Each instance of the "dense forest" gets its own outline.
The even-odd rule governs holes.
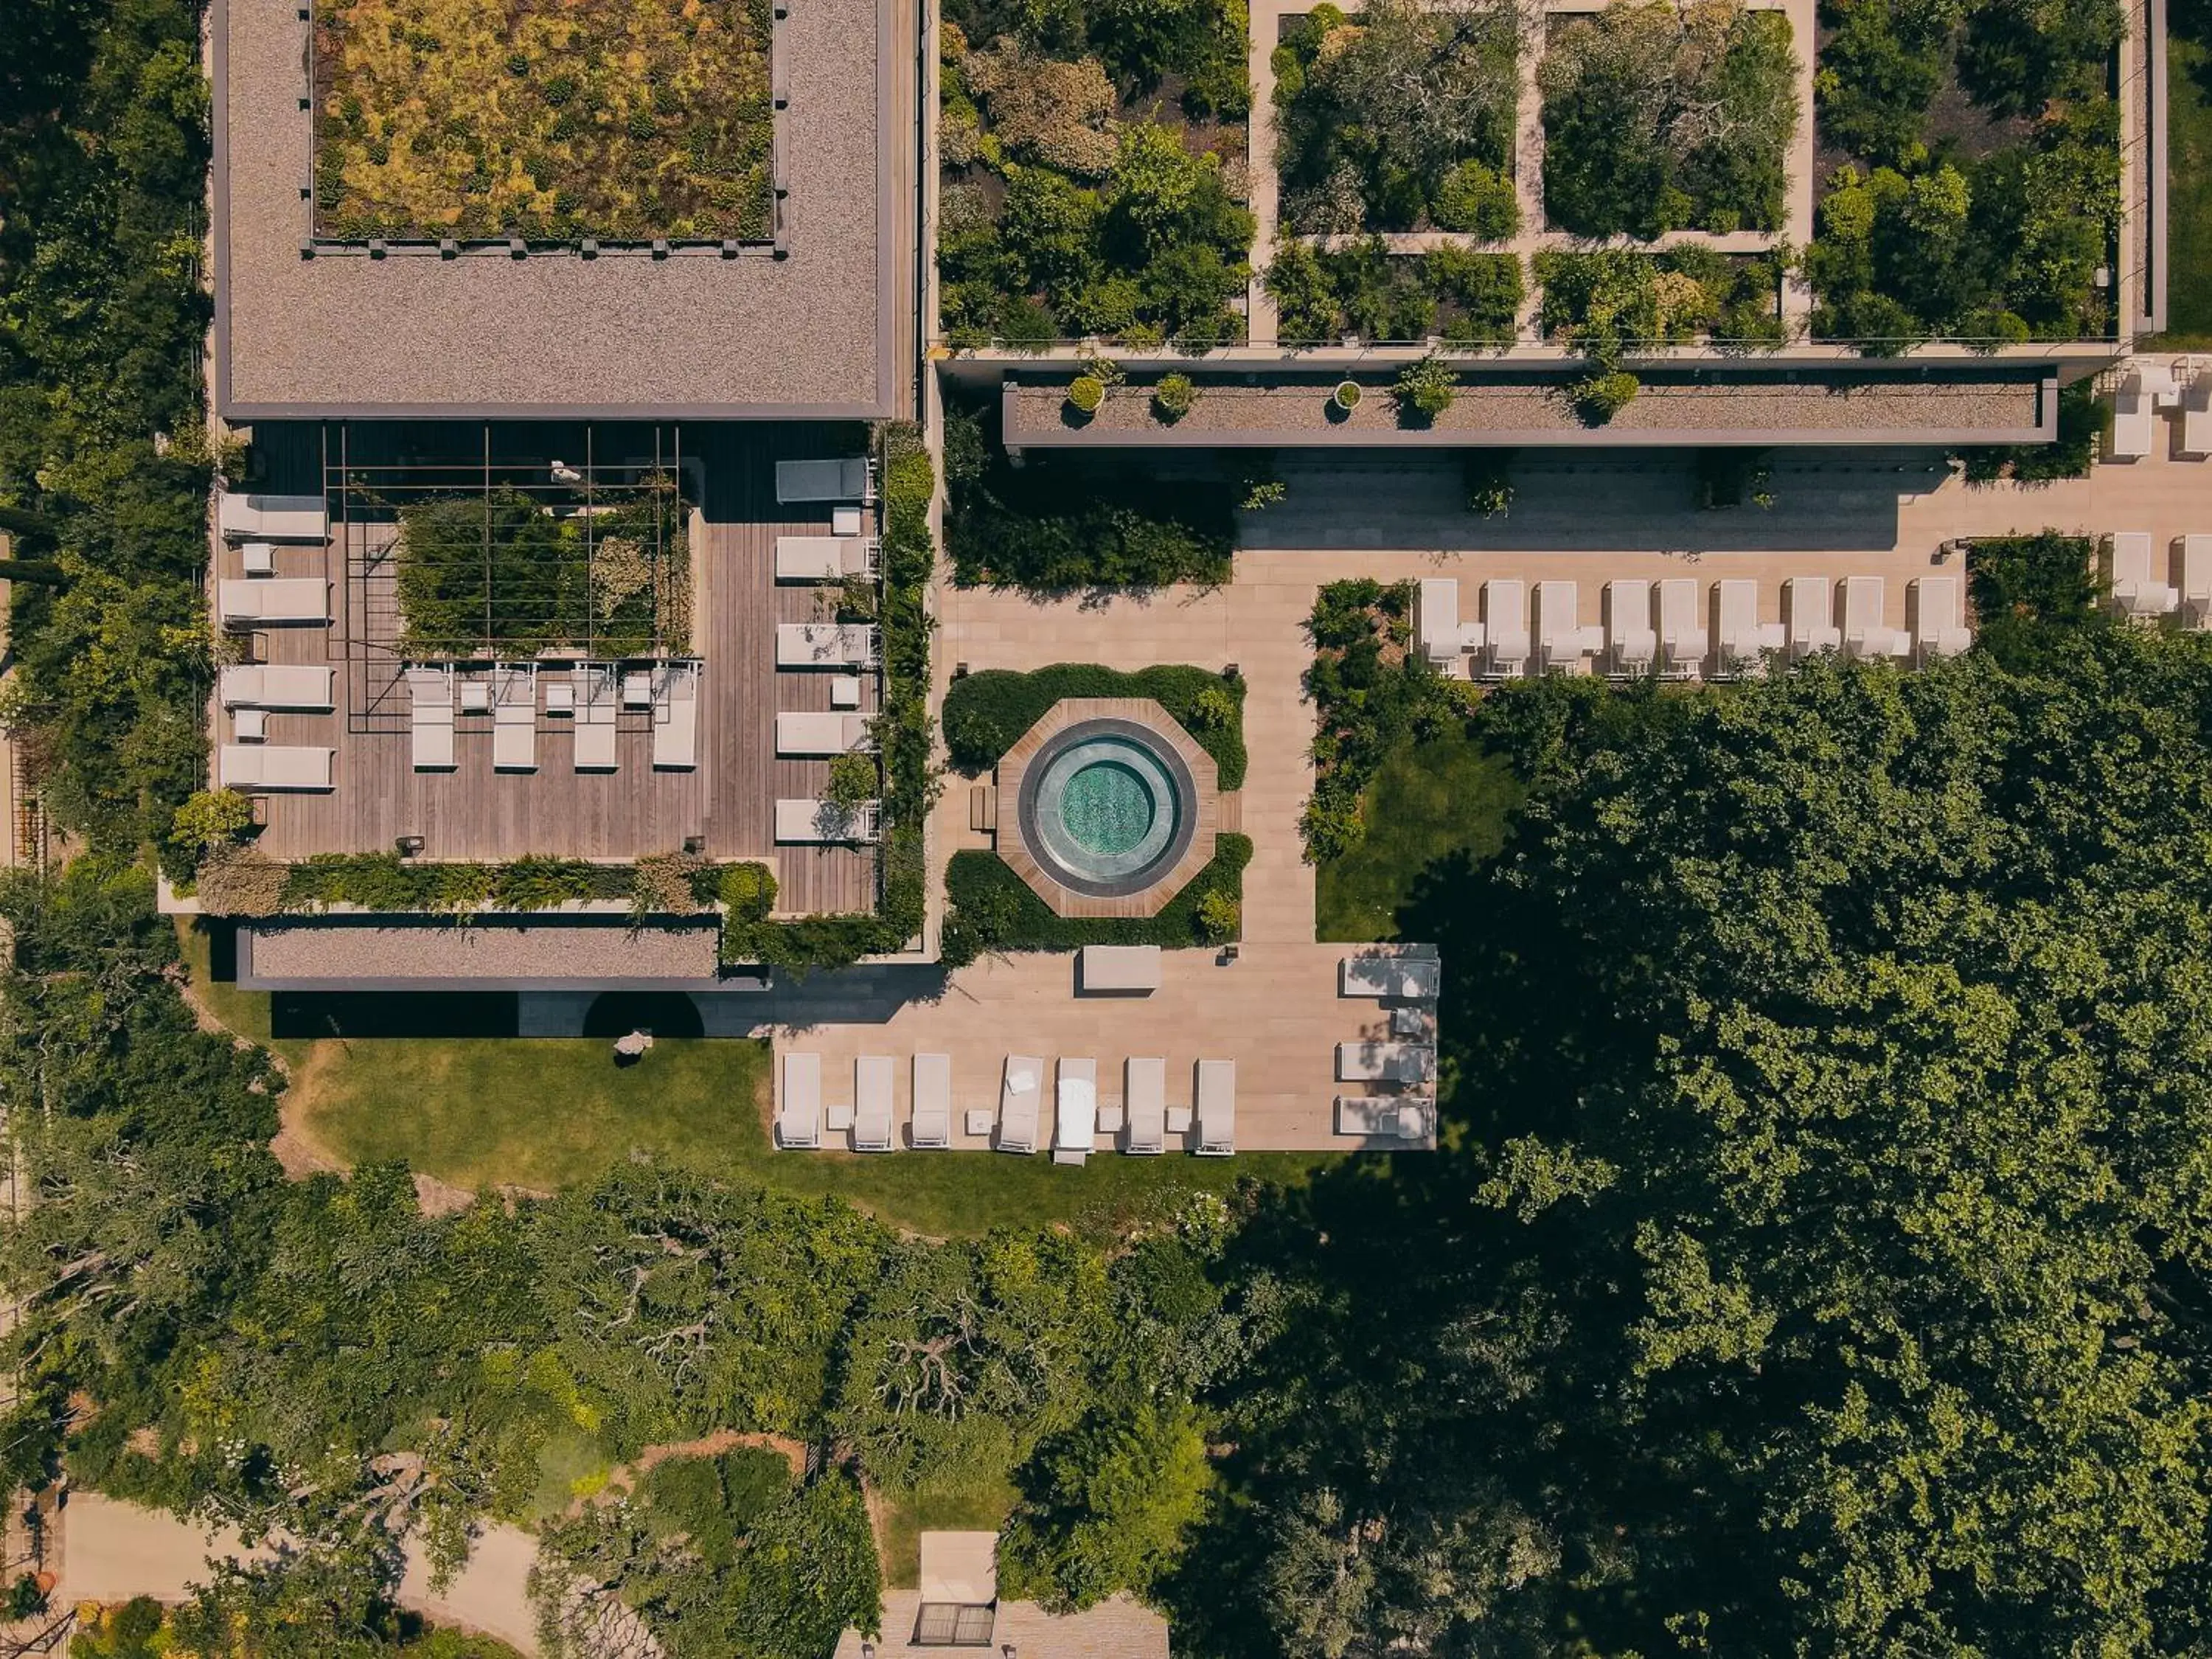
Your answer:
[[[9,0],[0,91],[0,501],[42,580],[17,585],[13,626],[24,689],[6,716],[39,755],[53,809],[88,850],[64,871],[0,884],[14,960],[0,996],[0,1097],[36,1206],[0,1237],[0,1273],[26,1310],[5,1350],[25,1387],[0,1433],[7,1480],[75,1482],[305,1541],[288,1565],[216,1578],[176,1626],[188,1651],[357,1657],[393,1651],[395,1540],[418,1527],[450,1564],[483,1516],[538,1524],[550,1559],[648,1622],[670,1653],[819,1659],[840,1625],[870,1622],[879,1584],[860,1492],[1005,1485],[1016,1498],[1001,1564],[1006,1591],[1073,1607],[1127,1589],[1168,1611],[1180,1652],[1210,1659],[1504,1655],[2198,1655],[2212,1648],[2212,657],[2201,640],[2101,627],[2074,545],[2031,542],[1978,572],[1983,647],[1918,675],[1827,659],[1712,695],[1533,683],[1452,710],[1518,770],[1529,793],[1503,855],[1430,870],[1401,923],[1446,953],[1447,1150],[1213,1199],[1178,1194],[1083,1224],[940,1242],[902,1235],[852,1207],[635,1164],[562,1195],[426,1215],[399,1166],[288,1181],[268,1148],[285,1079],[262,1051],[200,1029],[142,855],[200,775],[199,512],[210,464],[195,434],[197,204],[206,112],[188,8],[168,0]],[[575,1507],[570,1471],[720,1429],[802,1443],[806,1459],[689,1459],[620,1507]],[[1349,638],[1330,695],[1346,731],[1400,688]]]

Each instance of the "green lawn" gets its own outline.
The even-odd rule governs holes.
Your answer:
[[[885,1583],[891,1588],[915,1589],[919,1575],[919,1535],[925,1530],[999,1530],[1020,1494],[1003,1477],[986,1476],[969,1483],[927,1484],[907,1498],[889,1501],[884,1513],[879,1546]]]
[[[1105,1228],[1166,1191],[1229,1189],[1245,1176],[1294,1185],[1336,1159],[1330,1154],[1247,1154],[1231,1159],[1095,1158],[1080,1170],[1053,1166],[1048,1155],[776,1153],[765,1127],[770,1054],[764,1041],[661,1039],[637,1066],[617,1070],[604,1040],[426,1038],[279,1040],[269,1044],[292,1069],[285,1115],[312,1143],[345,1164],[392,1158],[459,1188],[502,1182],[545,1191],[588,1181],[638,1152],[691,1167],[737,1174],[793,1194],[842,1197],[896,1225],[934,1237],[975,1236],[995,1225],[1074,1224]],[[179,927],[195,994],[224,1025],[268,1043],[270,998],[212,981],[206,938]]]
[[[2159,343],[2178,349],[2212,346],[2212,50],[2198,40],[2185,38],[2178,13],[2169,46],[2168,330]]]
[[[1387,940],[1397,938],[1396,916],[1423,868],[1463,848],[1483,859],[1497,854],[1524,790],[1509,764],[1463,736],[1403,745],[1389,757],[1364,797],[1364,840],[1345,856],[1322,865],[1317,872],[1316,933],[1322,940],[1355,942]]]

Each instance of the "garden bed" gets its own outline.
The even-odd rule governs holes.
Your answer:
[[[970,775],[990,768],[1054,705],[1067,698],[1146,698],[1158,702],[1215,762],[1221,790],[1241,788],[1248,763],[1241,722],[1247,683],[1195,666],[1159,665],[1127,673],[1091,665],[1061,664],[1024,673],[989,669],[954,681],[943,704],[943,727],[952,765]]]
[[[997,854],[972,849],[954,853],[946,868],[947,915],[944,953],[947,964],[960,965],[983,953],[1073,950],[1093,945],[1157,945],[1165,948],[1190,948],[1231,942],[1241,933],[1242,877],[1252,854],[1252,842],[1241,834],[1218,835],[1215,855],[1160,912],[1149,918],[1066,917],[1054,913]]]
[[[1171,341],[1198,348],[1243,338],[1241,305],[1255,222],[1242,204],[1246,198],[1247,15],[1240,0],[1203,0],[1189,9],[1168,10],[1073,5],[1048,12],[1007,7],[999,0],[963,0],[947,8],[940,32],[939,155],[944,168],[938,243],[942,324],[955,345],[1038,346],[1092,334],[1137,347]]]
[[[1522,37],[1517,9],[1497,0],[1456,0],[1430,6],[1415,0],[1373,0],[1352,20],[1332,4],[1284,21],[1281,40],[1272,53],[1283,228],[1297,234],[1444,229],[1498,242],[1520,228],[1512,167]]]
[[[2116,322],[2109,292],[2096,286],[2098,268],[2113,264],[2119,222],[2119,122],[2109,88],[2114,52],[2125,30],[2119,0],[2058,0],[2044,8],[2025,0],[1980,0],[1960,9],[1895,7],[1881,0],[1826,0],[1818,119],[1824,157],[1843,161],[1823,167],[1818,231],[1806,268],[1818,301],[1812,321],[1818,337],[1859,342],[1869,355],[1893,354],[1923,338],[1952,338],[1981,345],[2108,337]]]
[[[1265,280],[1279,309],[1278,340],[1287,345],[1335,344],[1348,335],[1370,343],[1417,343],[1435,336],[1455,346],[1510,345],[1525,290],[1519,257],[1445,246],[1424,254],[1390,255],[1377,236],[1346,247],[1322,250],[1294,240],[1280,245]]]
[[[769,0],[723,0],[707,7],[677,0],[592,1],[553,8],[458,0],[315,0],[312,58],[315,111],[314,226],[317,235],[347,241],[520,236],[535,240],[769,240],[774,235]]]
[[[1599,13],[1553,20],[1538,73],[1545,137],[1544,186],[1547,218],[1553,228],[1594,238],[1625,234],[1649,239],[1675,229],[1778,232],[1783,228],[1789,148],[1802,118],[1796,89],[1800,69],[1785,15],[1724,0],[1684,9],[1664,4],[1615,4]]]

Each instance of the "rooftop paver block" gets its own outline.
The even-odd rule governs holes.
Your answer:
[[[910,283],[895,247],[912,171],[911,111],[895,112],[913,25],[889,0],[813,0],[773,21],[772,170],[785,189],[775,229],[781,252],[732,244],[580,252],[530,246],[525,258],[492,248],[318,249],[308,258],[317,168],[307,21],[292,0],[217,0],[215,6],[216,405],[228,417],[628,415],[871,418],[896,413],[898,317]],[[692,204],[670,172],[690,166],[690,153],[666,133],[684,125],[652,105],[682,101],[681,79],[624,116],[619,143],[658,159],[654,184],[606,172],[599,187],[562,183],[560,154],[532,151],[499,173],[494,132],[478,131],[484,183],[549,208],[568,190],[567,229],[580,236],[639,234],[678,239],[721,210]],[[345,166],[349,196],[412,159],[428,170],[439,157],[393,150],[380,130],[381,166],[362,155]],[[424,178],[416,217],[443,212],[440,184]],[[626,82],[596,95],[611,104],[630,96]],[[718,181],[742,197],[744,167]],[[717,11],[743,12],[747,0],[713,0]],[[621,197],[658,204],[632,217]],[[657,123],[651,140],[631,138],[649,115]],[[551,189],[538,190],[527,174],[533,161]],[[595,169],[607,158],[573,158]]]

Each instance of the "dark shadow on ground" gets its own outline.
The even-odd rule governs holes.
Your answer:
[[[276,992],[270,998],[271,1036],[279,1039],[363,1038],[507,1038],[519,1036],[518,995],[510,992],[457,993],[319,993]]]
[[[585,1016],[581,1036],[587,1038],[616,1039],[636,1030],[647,1031],[656,1037],[698,1038],[705,1036],[704,1023],[698,1006],[687,993],[622,993],[603,994],[594,1000]]]

